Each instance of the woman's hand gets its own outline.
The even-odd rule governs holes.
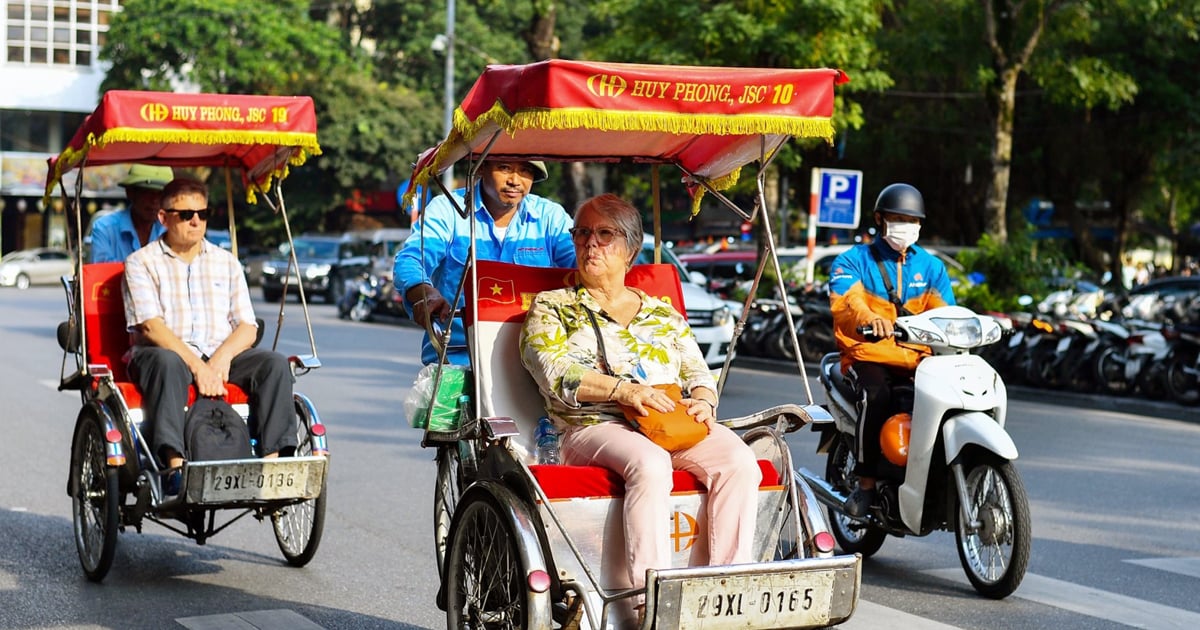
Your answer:
[[[612,396],[612,400],[635,409],[639,415],[646,416],[651,408],[664,413],[674,410],[676,403],[666,392],[650,386],[640,384],[629,381],[622,380],[618,385]]]
[[[686,398],[681,401],[682,404],[686,405],[688,414],[693,416],[697,422],[705,423],[711,430],[711,423],[716,420],[715,413],[715,406],[708,400],[696,398]]]

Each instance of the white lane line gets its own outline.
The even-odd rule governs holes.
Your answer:
[[[1193,577],[1200,578],[1200,557],[1182,557],[1178,558],[1153,558],[1125,560],[1126,562],[1161,570]]]
[[[1093,617],[1140,628],[1193,630],[1200,627],[1200,614],[1118,594],[1041,576],[1027,573],[1021,585],[1012,596]],[[935,577],[958,583],[966,583],[965,575],[959,569],[941,569],[922,572]]]
[[[174,620],[189,630],[322,630],[322,627],[292,610],[279,609],[179,618]]]
[[[882,628],[903,628],[907,630],[959,630],[957,626],[952,626],[902,611],[860,599],[855,612],[850,619],[836,627],[840,630],[878,630]]]

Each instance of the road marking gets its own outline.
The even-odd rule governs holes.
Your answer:
[[[881,628],[903,628],[907,630],[958,630],[958,627],[945,624],[899,610],[876,604],[860,599],[852,617],[841,625],[837,626],[839,630],[877,630]]]
[[[1124,560],[1126,562],[1161,570],[1193,577],[1200,578],[1200,557],[1182,557],[1178,558],[1153,558]]]
[[[174,620],[189,630],[324,630],[320,626],[292,610],[278,609],[181,618]]]
[[[1134,627],[1164,629],[1191,629],[1200,628],[1200,614],[1118,594],[1028,573],[1013,596],[1081,614]],[[958,569],[927,570],[923,573],[942,579],[959,583],[966,583],[965,575]]]

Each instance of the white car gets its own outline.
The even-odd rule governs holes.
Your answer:
[[[34,284],[53,284],[58,282],[62,276],[73,274],[73,264],[70,254],[62,248],[36,248],[12,252],[0,259],[0,286],[13,286],[23,290]]]
[[[733,336],[735,317],[729,305],[717,296],[707,291],[701,286],[693,282],[686,268],[679,260],[671,249],[664,246],[662,250],[662,262],[674,265],[678,269],[688,321],[709,367],[713,369],[723,368]],[[636,264],[652,263],[654,259],[654,239],[646,238]]]

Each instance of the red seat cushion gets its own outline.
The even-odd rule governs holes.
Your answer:
[[[122,282],[124,266],[122,262],[84,264],[81,283],[82,293],[81,308],[84,315],[84,324],[87,337],[86,342],[87,360],[89,364],[107,365],[129,408],[136,409],[142,407],[142,397],[135,384],[129,381],[124,356],[131,345],[125,319]],[[228,395],[224,398],[232,404],[246,403],[249,397],[242,389],[231,384],[227,384]],[[188,405],[196,399],[195,385],[189,388]]]
[[[610,498],[624,496],[623,479],[615,472],[604,467],[553,465],[531,465],[530,470],[549,499],[588,498]],[[673,474],[673,493],[700,492],[707,491],[692,473],[676,469]],[[781,485],[778,473],[772,463],[767,460],[759,460],[758,464],[762,473],[760,488],[773,488]]]

